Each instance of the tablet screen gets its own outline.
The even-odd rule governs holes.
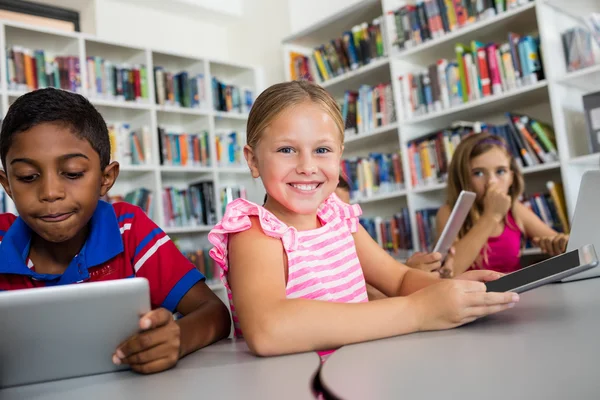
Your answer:
[[[579,250],[573,250],[573,251],[560,255],[522,269],[491,282],[486,282],[487,292],[504,292],[511,291],[522,286],[571,269],[580,265]]]

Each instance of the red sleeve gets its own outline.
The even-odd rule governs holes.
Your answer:
[[[197,269],[177,248],[167,235],[139,208],[135,207],[134,216],[131,227],[128,243],[130,246],[131,261],[137,277],[145,277],[149,282],[152,308],[164,307],[172,312],[175,311],[179,302],[192,286],[205,277]]]

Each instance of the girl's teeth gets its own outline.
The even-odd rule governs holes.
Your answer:
[[[317,185],[315,184],[310,185],[302,184],[295,184],[292,186],[300,190],[308,191],[316,189]]]

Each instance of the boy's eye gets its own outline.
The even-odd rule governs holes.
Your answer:
[[[36,174],[31,174],[33,175],[17,176],[17,180],[27,183],[33,182],[39,176]]]
[[[283,153],[288,154],[292,152],[294,150],[290,147],[284,147],[279,149],[276,151]]]
[[[69,179],[77,179],[83,176],[83,173],[81,172],[75,172],[77,173],[71,172],[67,172],[63,174]]]
[[[317,154],[325,154],[331,151],[330,149],[322,147],[323,148],[319,148],[316,150]]]

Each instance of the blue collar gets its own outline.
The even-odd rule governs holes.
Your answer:
[[[0,273],[30,276],[32,279],[47,281],[47,285],[75,283],[89,278],[88,269],[102,264],[124,251],[119,225],[113,206],[100,200],[90,221],[90,231],[81,251],[71,262],[66,271],[61,275],[39,274],[29,269],[26,262],[29,252],[32,230],[19,216],[5,234],[0,245]]]

